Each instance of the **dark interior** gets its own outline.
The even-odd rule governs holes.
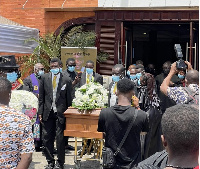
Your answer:
[[[125,33],[125,37],[128,46],[127,51],[127,66],[136,62],[136,60],[141,60],[144,62],[144,66],[148,66],[148,63],[152,63],[156,66],[157,73],[160,73],[162,66],[165,61],[169,61],[173,62],[177,60],[176,54],[174,48],[174,44],[180,44],[182,49],[183,57],[184,61],[186,56],[186,43],[190,44],[190,23],[178,23],[174,24],[170,23],[161,23],[149,24],[141,23],[143,24],[137,23],[131,23],[124,23]],[[194,40],[198,44],[198,37],[197,32],[198,34],[199,25],[195,24],[193,28]]]

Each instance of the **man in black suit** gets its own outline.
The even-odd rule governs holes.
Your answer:
[[[108,107],[114,106],[117,102],[117,98],[116,94],[117,90],[117,82],[125,77],[125,69],[123,65],[121,64],[116,64],[112,69],[112,81],[109,85],[109,89],[108,102]]]
[[[101,84],[102,86],[103,84],[103,78],[100,74],[96,73],[95,73],[93,69],[94,69],[94,62],[90,60],[86,62],[86,67],[85,65],[86,71],[87,72],[82,73],[81,79],[80,82],[80,86],[84,85],[85,84],[91,82],[89,81],[96,82],[97,82]]]
[[[69,77],[70,77],[70,78],[72,81],[72,89],[73,87],[72,92],[72,98],[76,97],[75,96],[75,88],[79,87],[80,78],[78,74],[75,70],[76,65],[75,60],[74,58],[68,58],[66,62],[66,69],[63,71],[63,75],[65,75]]]
[[[70,78],[62,75],[61,70],[62,62],[57,58],[53,58],[50,62],[50,72],[41,76],[39,96],[39,110],[38,112],[40,120],[43,125],[43,141],[45,148],[45,154],[48,164],[45,169],[51,169],[55,167],[55,169],[63,169],[65,160],[65,146],[64,137],[65,119],[63,114],[68,107],[71,106],[72,99],[71,98],[71,94],[72,84]],[[56,139],[57,155],[58,159],[56,165],[55,165],[55,160],[53,155],[54,145],[55,135]]]

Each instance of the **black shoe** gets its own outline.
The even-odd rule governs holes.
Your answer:
[[[54,169],[64,169],[64,165],[63,164],[59,164],[58,161],[55,165]]]
[[[46,167],[45,165],[45,169],[54,169],[54,164],[53,163],[49,163]]]
[[[73,146],[69,145],[68,146],[67,144],[66,149],[71,150],[75,150],[75,148]]]

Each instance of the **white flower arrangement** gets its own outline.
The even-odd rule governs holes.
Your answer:
[[[80,110],[91,110],[97,108],[105,108],[108,103],[108,92],[101,84],[92,82],[88,82],[90,83],[84,85],[77,89],[76,89],[75,93],[75,97],[72,102],[72,106]]]
[[[9,103],[9,107],[10,107],[18,111],[20,111],[27,115],[30,119],[33,125],[34,121],[35,123],[36,117],[36,116],[38,108],[38,99],[33,93],[23,90],[12,90],[11,94],[11,98]]]

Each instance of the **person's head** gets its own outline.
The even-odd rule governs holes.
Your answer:
[[[86,63],[86,67],[85,65],[86,69],[86,71],[88,74],[92,74],[93,72],[94,66],[94,62],[90,60],[89,59]]]
[[[16,81],[21,75],[19,71],[19,65],[16,64],[16,60],[14,55],[7,55],[3,56],[0,56],[0,77],[5,77],[12,83]]]
[[[12,86],[10,81],[6,78],[4,77],[0,77],[0,104],[8,105],[10,100]]]
[[[54,74],[56,75],[57,74],[61,72],[62,72],[62,63],[60,59],[58,58],[52,58],[50,61],[50,71]]]
[[[68,58],[66,62],[66,68],[67,68],[69,72],[74,72],[75,70],[76,65],[75,60],[74,58]]]
[[[135,69],[137,67],[134,65],[130,65],[128,68],[127,72],[127,76],[131,77],[130,76],[130,71],[131,69]]]
[[[139,64],[143,65],[143,61],[141,60],[137,60],[136,63],[136,65],[140,65]]]
[[[136,67],[137,74],[136,74],[138,81],[142,75],[143,72],[144,74],[144,66],[142,64],[138,64]]]
[[[131,99],[134,94],[134,83],[128,79],[126,78],[123,79],[118,81],[117,86],[117,96],[119,97],[120,95],[124,95],[122,96],[129,98],[127,99],[131,101]]]
[[[170,61],[166,61],[163,65],[162,69],[163,67],[163,73],[166,75],[168,75],[170,71],[171,67],[171,62]]]
[[[112,69],[112,79],[114,82],[118,82],[119,80],[124,78],[125,74],[125,69],[123,65],[121,64],[116,64]]]
[[[44,66],[40,63],[38,63],[34,65],[34,73],[38,76],[42,76],[40,75],[44,74]]]
[[[199,110],[194,107],[195,106],[184,104],[178,104],[174,106],[167,109],[162,118],[161,124],[162,126],[162,130],[163,134],[162,139],[163,144],[167,151],[169,155],[169,157],[174,156],[182,156],[191,154],[196,155],[198,155],[199,145]]]
[[[130,69],[130,80],[134,80],[138,77],[136,75],[137,73],[137,72],[135,68],[131,68],[133,69]]]
[[[199,72],[198,71],[193,69],[194,70],[190,70],[186,73],[185,82],[188,87],[190,84],[198,84],[199,86]]]
[[[178,73],[178,78],[182,80],[186,78],[185,77],[186,71],[184,70],[179,70]]]
[[[146,72],[151,74],[154,75],[156,74],[156,72],[154,64],[148,64],[148,65],[145,71]]]

